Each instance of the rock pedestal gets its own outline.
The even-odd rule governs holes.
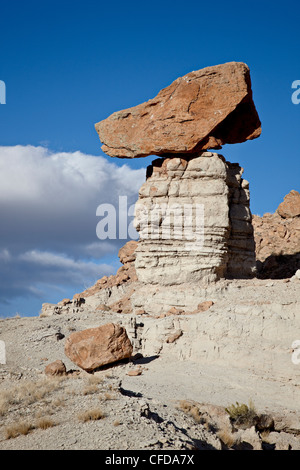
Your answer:
[[[139,281],[146,284],[170,285],[199,282],[212,282],[224,277],[251,278],[255,271],[255,248],[249,203],[249,183],[241,178],[243,170],[239,165],[226,162],[223,156],[210,152],[201,152],[197,157],[177,156],[155,160],[148,168],[146,181],[140,189],[135,211],[135,226],[141,237],[135,252],[136,258],[135,262],[136,274]]]

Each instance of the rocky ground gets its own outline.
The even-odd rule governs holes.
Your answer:
[[[258,276],[252,279],[220,280],[209,285],[185,284],[171,286],[145,285],[138,282],[134,265],[137,242],[129,242],[118,252],[122,266],[114,276],[102,278],[93,286],[71,299],[64,299],[56,305],[44,304],[38,317],[18,317],[0,320],[0,340],[5,343],[6,361],[0,349],[0,450],[58,449],[149,450],[223,450],[227,449],[282,450],[300,450],[300,285],[299,234],[300,194],[292,190],[275,213],[253,218]],[[66,353],[65,345],[72,333],[109,324],[119,325],[125,329],[133,348],[131,357],[110,365],[102,366],[90,374],[74,363]],[[66,371],[63,375],[53,376],[46,373],[53,361],[62,361]]]
[[[0,320],[0,337],[6,344],[6,364],[0,365],[0,449],[103,449],[107,450],[170,449],[300,449],[299,390],[300,365],[292,362],[292,341],[299,339],[300,280],[294,276],[291,280],[268,280],[228,281],[209,293],[214,304],[205,312],[188,315],[176,312],[156,318],[146,314],[133,315],[94,309],[95,295],[90,297],[91,302],[46,316]],[[64,347],[66,340],[72,332],[103,325],[110,322],[124,325],[135,346],[132,358],[90,373],[81,370],[65,354]],[[64,362],[67,372],[63,377],[53,377],[45,374],[45,366],[58,359]],[[233,410],[239,416],[235,422],[225,409],[237,403],[248,406]],[[173,341],[166,341],[179,327],[182,333]],[[254,327],[258,317],[261,327]],[[252,320],[247,314],[252,310]],[[212,339],[210,329],[215,332]],[[266,323],[261,325],[262,317]]]

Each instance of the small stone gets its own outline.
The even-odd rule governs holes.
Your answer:
[[[201,303],[199,303],[197,308],[197,312],[200,313],[207,311],[214,303],[213,301],[205,301]]]
[[[140,376],[142,373],[142,369],[138,368],[139,369],[136,369],[128,371],[127,375],[130,376]]]

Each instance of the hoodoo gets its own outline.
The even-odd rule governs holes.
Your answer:
[[[223,156],[206,149],[219,149],[225,144],[239,143],[259,137],[261,133],[261,124],[253,101],[249,67],[242,62],[231,62],[192,72],[176,80],[169,86],[160,91],[156,97],[138,106],[117,112],[95,125],[96,129],[103,144],[102,149],[111,157],[134,158],[152,155],[160,156],[147,169],[146,181],[140,189],[135,212],[135,225],[140,237],[135,253],[135,265],[137,280],[144,284],[166,286],[200,282],[209,283],[224,278],[251,278],[255,272],[255,247],[250,206],[249,183],[242,178],[243,169],[237,164],[228,162]]]

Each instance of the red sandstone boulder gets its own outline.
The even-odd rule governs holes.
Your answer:
[[[114,113],[106,119],[96,124],[95,127],[103,144],[102,150],[112,157],[128,158],[179,153],[184,154],[194,154],[203,149],[219,149],[225,143],[239,143],[259,137],[261,133],[261,124],[252,97],[250,71],[246,64],[238,62],[231,62],[220,65],[205,68],[188,74],[175,80],[171,85],[161,90],[156,97],[146,102],[134,107]]]
[[[293,218],[299,216],[300,216],[300,194],[298,191],[292,190],[291,192],[284,197],[284,201],[279,205],[277,211],[280,216],[284,218]]]
[[[110,323],[99,327],[88,329],[78,332],[73,333],[67,338],[65,346],[65,353],[69,359],[81,368],[89,372],[102,366],[131,357],[133,349],[133,347],[124,328],[116,324]]]

